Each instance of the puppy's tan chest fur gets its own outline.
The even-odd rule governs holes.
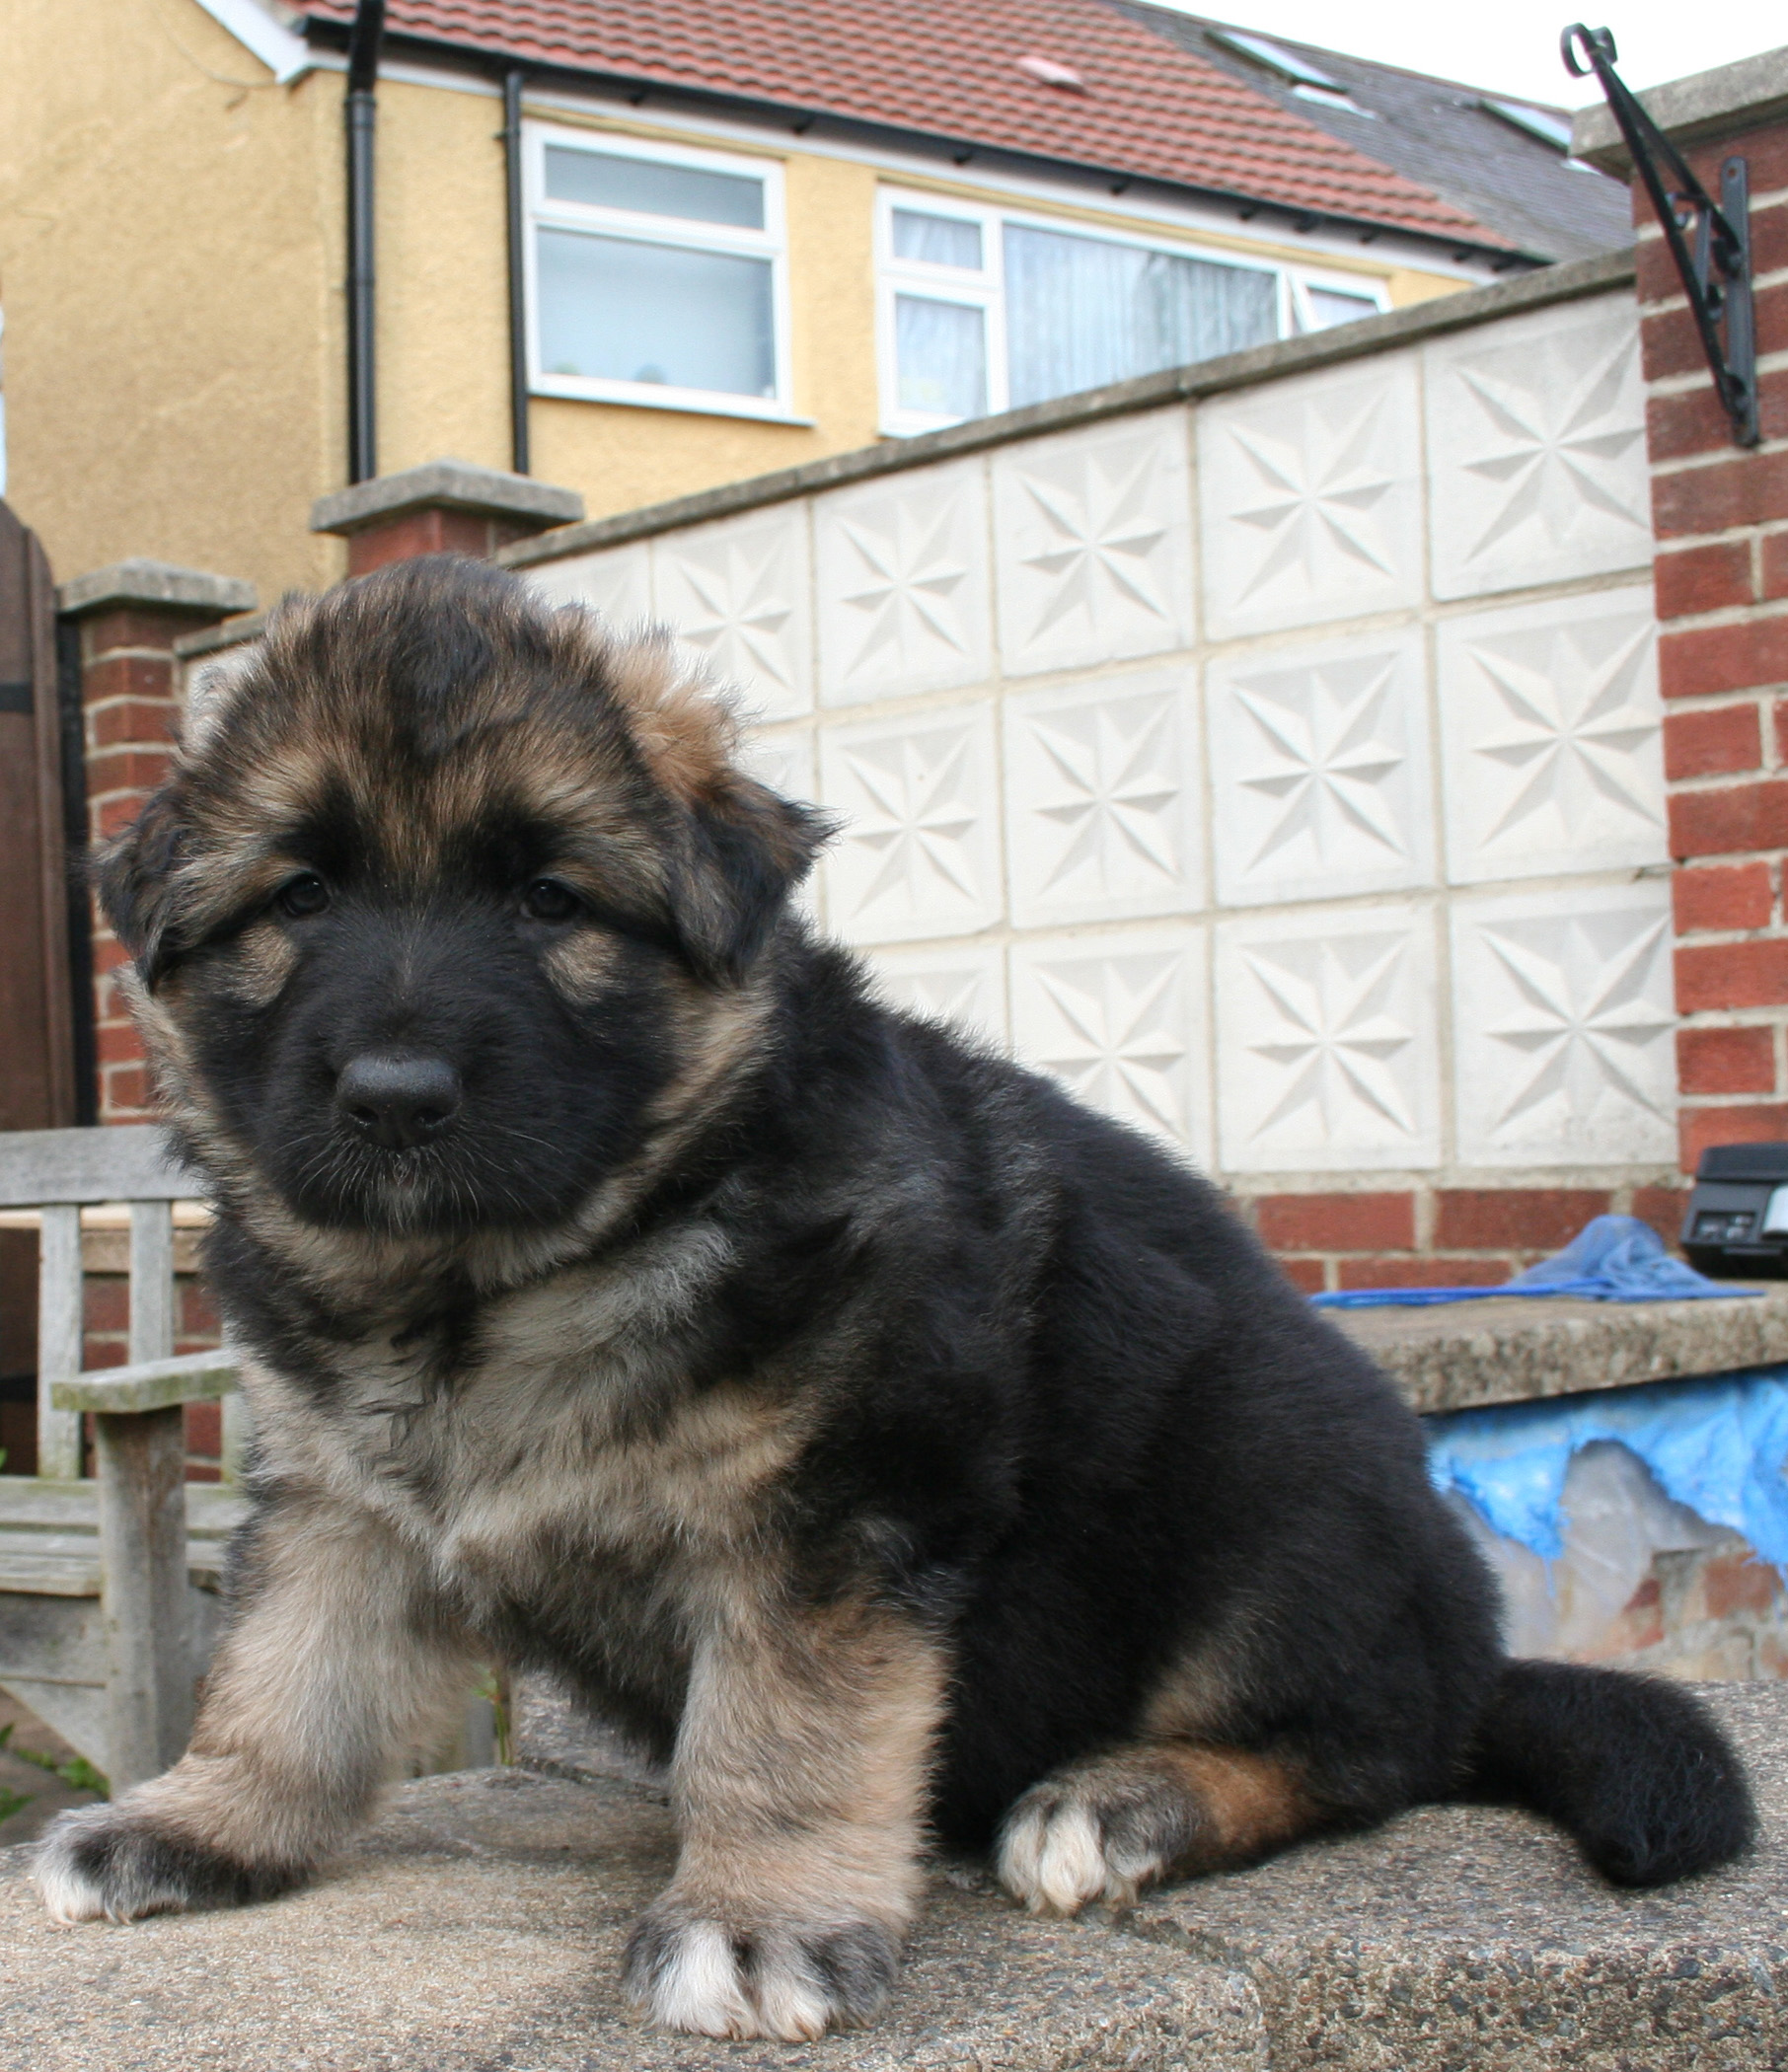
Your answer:
[[[384,1516],[474,1602],[494,1591],[516,1602],[562,1591],[565,1565],[587,1561],[694,1575],[731,1564],[763,1534],[765,1486],[785,1471],[800,1448],[807,1423],[799,1403],[740,1382],[691,1387],[684,1324],[721,1261],[711,1236],[697,1229],[622,1271],[569,1270],[535,1288],[485,1303],[476,1322],[477,1356],[458,1371],[442,1371],[438,1346],[404,1331],[371,1336],[338,1361],[339,1393],[328,1406],[300,1402],[276,1381],[267,1421],[273,1462],[325,1480],[337,1493]]]

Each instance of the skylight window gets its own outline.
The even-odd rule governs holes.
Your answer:
[[[1344,85],[1305,60],[1267,38],[1233,30],[1212,27],[1205,31],[1210,39],[1273,72],[1292,85],[1307,87],[1344,96],[1348,90]]]
[[[1566,153],[1571,149],[1572,125],[1570,118],[1551,111],[1486,97],[1480,104],[1483,109],[1517,129]]]

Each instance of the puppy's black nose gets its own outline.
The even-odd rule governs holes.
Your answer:
[[[385,1149],[410,1148],[430,1140],[452,1117],[462,1102],[462,1084],[457,1071],[444,1059],[410,1052],[373,1052],[354,1058],[338,1073],[335,1105],[347,1124]]]

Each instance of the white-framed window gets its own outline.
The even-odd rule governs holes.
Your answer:
[[[528,220],[526,261],[531,389],[538,394],[676,409],[776,418],[790,418],[786,258],[782,168],[773,162],[531,122],[526,131]]]
[[[1117,233],[938,195],[882,187],[877,212],[878,343],[883,430],[916,433],[1376,314],[1388,306],[1382,286],[1361,275],[1320,273],[1137,234]]]

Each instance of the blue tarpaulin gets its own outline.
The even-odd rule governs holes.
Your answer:
[[[1643,1461],[1668,1496],[1708,1521],[1741,1533],[1761,1558],[1788,1572],[1788,1365],[1709,1377],[1643,1384],[1614,1390],[1431,1416],[1424,1421],[1429,1434],[1431,1474],[1439,1489],[1463,1495],[1496,1531],[1551,1561],[1564,1552],[1560,1518],[1566,1476],[1575,1452],[1597,1441],[1618,1442]]]
[[[1710,1279],[1669,1253],[1660,1237],[1648,1224],[1633,1217],[1603,1216],[1592,1220],[1564,1250],[1499,1285],[1486,1287],[1395,1288],[1329,1292],[1309,1297],[1316,1307],[1345,1308],[1434,1304],[1500,1296],[1564,1296],[1624,1302],[1743,1295],[1758,1292]]]

